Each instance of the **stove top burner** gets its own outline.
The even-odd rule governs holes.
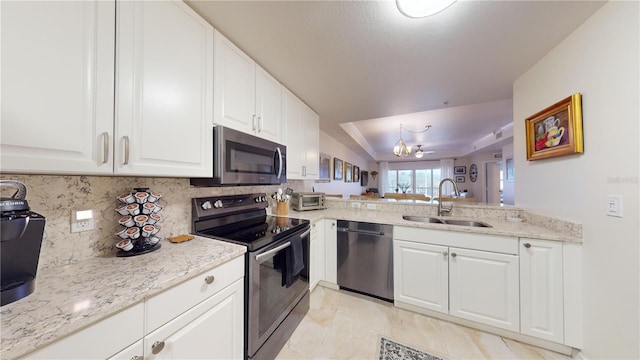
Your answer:
[[[203,230],[196,233],[200,235],[247,246],[249,252],[254,251],[268,245],[300,230],[309,224],[308,220],[297,219],[265,215],[263,216],[239,222],[236,222],[222,226]]]

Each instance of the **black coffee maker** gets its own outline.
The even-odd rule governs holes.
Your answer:
[[[26,200],[26,186],[20,182],[8,180],[0,180],[0,187],[12,187],[17,189],[11,198],[0,197],[1,222],[0,227],[0,253],[1,259],[0,263],[1,291],[0,296],[1,306],[14,302],[27,296],[35,290],[35,280],[38,264],[45,223],[45,217],[31,211]]]

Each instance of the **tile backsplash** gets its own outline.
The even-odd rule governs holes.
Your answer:
[[[76,262],[91,257],[115,256],[117,250],[114,246],[118,239],[114,234],[122,228],[117,222],[121,216],[114,210],[121,203],[116,199],[119,194],[132,191],[136,188],[143,187],[162,194],[161,204],[164,209],[160,212],[162,229],[158,234],[161,238],[165,238],[191,232],[191,198],[204,196],[238,194],[260,192],[271,193],[280,186],[250,186],[195,188],[190,186],[188,178],[105,177],[95,176],[23,175],[14,175],[2,174],[1,180],[16,180],[24,183],[27,187],[27,197],[31,210],[46,217],[46,224],[40,258],[40,267],[59,266]],[[94,210],[96,228],[90,232],[70,233],[71,210]],[[289,186],[298,191],[304,190],[304,183],[300,181],[291,181],[281,187]],[[3,198],[12,195],[13,189],[5,187],[1,189]]]

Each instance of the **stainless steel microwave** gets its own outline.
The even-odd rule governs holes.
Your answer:
[[[326,209],[325,202],[325,193],[319,192],[304,192],[300,193],[293,193],[291,200],[291,206],[295,211],[317,210]]]
[[[227,186],[280,184],[286,182],[286,146],[276,143],[223,126],[214,126],[213,131],[213,178],[191,178],[190,183],[194,186]]]

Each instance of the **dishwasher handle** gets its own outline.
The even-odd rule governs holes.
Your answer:
[[[376,236],[385,236],[385,232],[383,231],[373,231],[363,230],[359,230],[344,228],[337,228],[338,233],[339,232],[347,232],[360,234]]]

